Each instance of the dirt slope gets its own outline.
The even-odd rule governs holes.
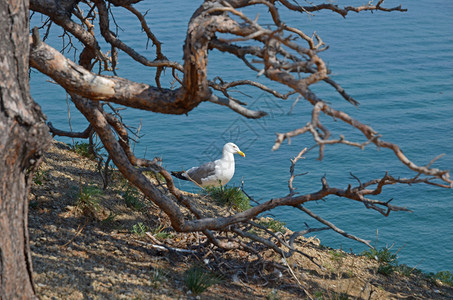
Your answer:
[[[212,247],[201,247],[203,236],[196,234],[178,234],[171,229],[165,216],[157,207],[130,188],[120,175],[114,174],[113,181],[106,190],[102,191],[102,181],[95,162],[70,151],[65,144],[54,142],[36,176],[30,197],[29,231],[33,256],[34,278],[38,294],[41,299],[186,299],[195,298],[184,283],[185,273],[191,266],[200,265],[222,278],[220,283],[212,286],[197,297],[204,299],[453,299],[453,289],[439,281],[429,280],[414,270],[404,275],[400,272],[385,276],[378,273],[378,263],[374,260],[322,247],[317,240],[300,238],[297,242],[298,248],[313,260],[297,253],[288,259],[288,265],[272,251],[264,251],[260,258],[243,251],[222,252]],[[193,201],[218,213],[222,210],[198,195],[191,195]],[[158,248],[160,244],[177,249],[190,249],[189,254]],[[149,231],[153,237],[139,233]],[[139,223],[147,227],[140,230]],[[80,194],[86,198],[80,202]]]

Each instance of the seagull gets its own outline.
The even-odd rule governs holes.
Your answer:
[[[171,174],[177,178],[185,180],[190,180],[195,182],[202,187],[213,186],[222,186],[228,183],[234,175],[235,169],[235,165],[234,154],[238,154],[245,158],[245,154],[240,150],[238,146],[230,142],[224,145],[222,155],[220,159],[203,164],[198,167],[192,167],[186,172],[183,171],[179,172],[171,172]]]

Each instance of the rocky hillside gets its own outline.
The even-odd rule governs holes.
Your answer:
[[[196,233],[177,233],[172,230],[166,217],[156,206],[132,187],[118,174],[113,172],[111,182],[105,190],[96,162],[79,154],[83,149],[76,153],[63,143],[54,142],[34,178],[34,184],[30,196],[29,227],[36,289],[40,299],[188,299],[193,298],[206,299],[453,299],[453,289],[450,285],[448,274],[441,280],[427,276],[415,269],[396,265],[391,252],[380,251],[369,255],[382,261],[323,247],[315,238],[298,238],[295,243],[300,251],[285,259],[268,250],[253,255],[244,251],[222,251],[204,243],[204,237]],[[224,209],[217,206],[205,196],[189,194],[193,201],[210,210],[220,212]],[[291,231],[278,229],[287,235]]]

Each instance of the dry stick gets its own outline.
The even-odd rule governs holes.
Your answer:
[[[60,247],[66,247],[68,245],[78,236],[88,223],[88,219],[83,226],[77,231],[73,238],[63,245]]]
[[[98,9],[99,17],[99,25],[102,36],[106,39],[106,41],[117,48],[122,50],[132,58],[142,64],[146,66],[153,67],[168,67],[175,68],[183,72],[183,67],[179,63],[166,60],[161,60],[151,61],[142,55],[137,52],[132,48],[126,44],[112,33],[109,28],[109,23],[108,10],[106,4],[102,1],[98,0],[94,1]]]
[[[425,167],[428,168],[436,161],[441,158],[445,155],[445,153],[441,153],[443,154],[440,154],[431,160]],[[423,172],[419,172],[414,178],[415,179],[417,179],[422,173]]]
[[[277,139],[271,150],[277,150],[285,139],[305,133],[307,131],[311,132],[318,145],[341,143],[352,146],[358,147],[362,149],[367,145],[371,143],[375,144],[378,147],[383,147],[392,150],[397,158],[410,169],[418,173],[434,176],[443,181],[449,183],[449,185],[444,185],[435,183],[428,180],[424,180],[425,183],[447,188],[453,187],[453,181],[449,176],[449,171],[436,169],[429,169],[430,163],[426,166],[418,166],[408,159],[397,145],[381,140],[379,135],[370,127],[352,118],[344,112],[333,109],[320,99],[310,92],[308,96],[312,97],[308,100],[314,105],[312,116],[312,122],[301,128],[283,134],[279,133],[277,135]],[[342,138],[339,140],[325,140],[320,138],[313,126],[313,122],[319,118],[320,111],[327,115],[340,120],[356,128],[362,132],[368,140],[363,143],[355,143],[347,141]]]
[[[292,248],[296,238],[300,236],[304,236],[304,235],[312,232],[316,232],[321,231],[328,230],[332,229],[329,227],[323,227],[319,228],[310,228],[303,230],[295,232],[291,235],[288,243]],[[301,246],[303,247],[308,243],[312,241],[309,239],[313,237],[311,237]]]
[[[57,135],[60,136],[65,136],[73,138],[89,138],[90,135],[93,130],[92,126],[90,125],[82,132],[73,132],[71,128],[71,131],[66,131],[55,128],[51,122],[48,122],[47,124],[49,128],[49,129],[53,136]]]
[[[314,299],[312,295],[304,288],[291,268],[283,252],[282,252],[285,263],[291,274],[295,279],[300,287],[306,294],[309,298],[310,299]]]
[[[295,189],[293,186],[293,181],[297,175],[301,175],[303,174],[299,174],[295,175],[294,172],[295,166],[298,160],[299,160],[304,157],[301,156],[306,152],[307,148],[305,147],[304,149],[299,152],[299,153],[295,158],[291,159],[290,174],[291,175],[289,180],[288,182],[289,192],[290,190],[289,196],[291,196],[295,194]]]
[[[372,5],[370,0],[368,4],[356,7],[352,6],[347,6],[341,9],[338,5],[332,4],[324,4],[305,6],[300,6],[296,1],[296,5],[291,3],[287,0],[280,0],[280,2],[290,10],[298,11],[307,13],[312,12],[324,10],[330,10],[343,16],[344,18],[350,11],[354,12],[367,11],[367,10],[372,11],[379,10],[388,12],[393,11],[399,11],[404,12],[408,9],[403,9],[400,5],[396,7],[390,8],[384,8],[379,5],[383,2],[381,1],[376,5]]]
[[[163,245],[158,245],[145,242],[138,240],[133,240],[136,242],[144,245],[149,246],[156,249],[166,251],[174,251],[178,253],[185,253],[194,254],[197,252],[193,250],[192,250],[177,248],[172,247],[162,244]]]
[[[293,234],[290,238],[290,243],[288,243],[282,238],[281,238],[276,234],[267,229],[266,227],[252,221],[250,221],[247,223],[263,230],[270,235],[276,239],[281,244],[289,249],[289,250],[286,254],[286,256],[290,257],[292,256],[294,252],[296,252],[304,256],[308,259],[319,268],[323,268],[315,262],[314,263],[314,258],[307,254],[297,249],[293,246],[295,239],[299,236],[309,232],[310,231],[306,230],[302,232],[297,232]],[[315,229],[312,231],[319,231],[329,229],[331,228],[318,228],[320,229]],[[260,242],[260,239],[255,241]],[[278,246],[274,244],[276,248]],[[283,254],[282,252],[283,256],[285,256],[284,252]]]
[[[250,240],[255,241],[280,254],[284,257],[284,251],[271,241],[251,233],[243,231],[237,228],[234,228],[230,230],[232,231],[243,237],[249,238]],[[286,252],[287,257],[292,255],[292,251],[294,251],[304,256],[308,259],[315,265],[320,268],[322,268],[321,266],[316,263],[312,257],[305,253],[290,246],[284,241],[278,237],[276,235],[276,239],[282,244],[290,250],[287,254]]]

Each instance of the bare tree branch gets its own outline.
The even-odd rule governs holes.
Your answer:
[[[183,51],[183,65],[168,60],[164,54],[162,44],[148,25],[143,14],[132,5],[138,1],[101,0],[85,1],[90,10],[85,16],[75,1],[31,0],[31,9],[44,14],[50,18],[46,26],[48,31],[52,22],[62,28],[71,40],[64,45],[71,48],[74,37],[84,45],[77,64],[41,40],[36,28],[30,39],[30,65],[50,77],[68,92],[77,108],[91,124],[83,133],[69,133],[57,130],[49,122],[49,127],[54,134],[69,135],[83,138],[95,132],[102,142],[109,156],[122,174],[168,216],[174,229],[181,232],[202,232],[209,243],[228,250],[241,249],[260,255],[256,242],[286,257],[297,251],[293,245],[297,237],[310,231],[331,229],[342,235],[370,246],[369,242],[337,228],[332,222],[325,220],[302,205],[306,203],[325,199],[330,195],[355,201],[387,217],[391,211],[411,211],[407,208],[391,204],[391,200],[376,199],[388,185],[424,183],[444,187],[453,187],[448,171],[431,168],[434,159],[425,166],[418,166],[408,159],[397,145],[382,140],[380,135],[369,126],[334,108],[311,91],[310,86],[322,81],[333,87],[344,99],[357,106],[358,102],[329,76],[331,72],[319,54],[328,49],[320,36],[286,25],[276,6],[280,2],[279,8],[308,14],[326,9],[345,17],[349,12],[372,11],[406,11],[400,7],[384,8],[382,0],[355,7],[349,6],[341,8],[332,4],[301,6],[288,1],[246,0],[205,1],[194,13],[188,25]],[[225,106],[247,118],[262,118],[267,112],[248,109],[244,100],[231,96],[233,92],[242,92],[243,87],[251,87],[283,100],[295,94],[312,105],[311,120],[303,127],[284,133],[277,133],[277,139],[272,150],[277,150],[284,140],[309,132],[319,148],[319,159],[323,158],[325,145],[342,144],[362,149],[370,144],[392,150],[398,160],[417,174],[411,178],[394,177],[386,173],[383,177],[362,182],[357,176],[358,186],[349,185],[345,188],[329,187],[326,177],[321,179],[322,187],[317,191],[301,195],[296,193],[295,178],[300,175],[295,173],[295,166],[307,149],[302,150],[291,162],[287,196],[270,199],[242,212],[219,216],[206,216],[176,187],[170,174],[160,163],[160,159],[149,160],[136,157],[131,148],[128,128],[116,111],[112,114],[105,111],[102,101],[164,114],[186,114],[205,101]],[[250,220],[279,206],[293,206],[327,226],[294,233],[288,241]],[[125,43],[110,28],[110,4],[121,7],[139,21],[147,41],[151,40],[156,49],[154,60],[150,60]],[[247,78],[240,78],[228,83],[221,78],[221,70],[210,79],[207,72],[209,51],[214,49],[226,53],[242,62],[259,77],[264,76],[280,87]],[[118,49],[123,51],[134,60],[145,66],[156,70],[156,87],[115,76],[100,76],[102,69],[115,72]],[[344,134],[334,139],[327,123],[319,119],[324,115],[342,122],[361,132],[365,140],[358,141],[348,140]],[[258,17],[251,19],[242,7],[265,6],[270,22],[262,25]],[[171,68],[174,79],[170,88],[161,87],[160,76],[166,67]],[[100,30],[108,46],[109,57],[102,52],[93,29],[98,21]],[[166,184],[154,184],[142,173],[146,169],[161,174]],[[246,230],[252,226],[261,229],[265,236],[254,235]],[[99,62],[99,75],[91,70]],[[222,93],[224,97],[214,96],[214,91]]]
[[[309,216],[326,225],[333,230],[338,233],[346,237],[360,242],[363,243],[371,248],[373,248],[370,243],[370,241],[364,240],[348,233],[337,227],[332,223],[320,217],[301,205],[294,206],[309,215]]]
[[[322,4],[309,6],[305,6],[295,5],[286,0],[279,0],[283,5],[292,10],[302,12],[313,12],[323,10],[330,10],[339,14],[345,17],[348,13],[352,11],[357,13],[363,11],[384,11],[388,12],[393,11],[399,11],[404,12],[408,9],[402,9],[401,5],[396,7],[390,8],[385,8],[380,5],[385,1],[381,0],[375,5],[370,4],[374,1],[370,1],[368,4],[356,7],[348,6],[341,8],[337,5],[333,4]]]
[[[256,111],[250,110],[239,104],[237,102],[230,99],[222,98],[220,98],[214,95],[212,95],[209,99],[210,102],[226,106],[230,108],[234,111],[248,118],[256,119],[267,115],[267,113],[263,111]]]
[[[75,138],[89,138],[92,133],[93,133],[93,129],[91,125],[91,124],[82,132],[75,132],[69,131],[71,132],[60,130],[54,127],[51,122],[48,122],[47,124],[49,128],[49,129],[53,136],[57,135],[59,136],[63,136]]]
[[[434,176],[449,184],[450,187],[453,186],[453,180],[450,178],[448,170],[442,170],[435,168],[429,168],[429,166],[418,166],[408,159],[397,145],[381,140],[380,135],[369,126],[362,123],[352,118],[344,112],[335,110],[324,102],[316,99],[312,115],[312,121],[302,128],[283,134],[277,132],[277,139],[272,149],[273,150],[277,150],[285,139],[293,137],[308,131],[312,133],[315,141],[320,145],[340,143],[361,148],[371,143],[375,144],[378,147],[391,149],[402,163],[412,170],[419,173],[429,176]],[[320,112],[342,121],[361,131],[368,140],[362,143],[350,142],[346,140],[342,137],[337,140],[328,140],[320,137],[315,129],[319,126],[319,114]]]

